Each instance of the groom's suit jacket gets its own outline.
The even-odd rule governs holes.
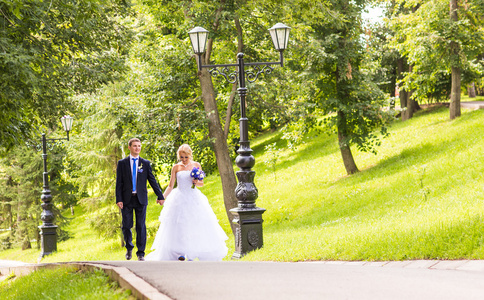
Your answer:
[[[150,161],[144,159],[139,156],[139,164],[137,176],[136,189],[139,202],[143,205],[147,205],[148,203],[147,180],[158,198],[159,199],[164,200],[163,193],[156,180],[152,172]],[[116,203],[121,202],[125,205],[130,202],[132,195],[132,173],[130,163],[130,156],[118,161],[116,180]]]

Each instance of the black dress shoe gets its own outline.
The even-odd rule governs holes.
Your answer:
[[[145,261],[144,256],[138,256],[138,261]]]
[[[132,250],[127,250],[126,255],[125,256],[127,260],[130,260],[132,257]]]

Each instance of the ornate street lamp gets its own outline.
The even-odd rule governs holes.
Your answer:
[[[43,152],[42,156],[43,160],[43,188],[41,198],[42,202],[41,206],[43,210],[41,214],[42,225],[39,226],[41,238],[41,253],[39,259],[43,258],[44,256],[48,255],[57,250],[57,226],[54,224],[55,216],[52,210],[53,203],[51,203],[52,199],[51,192],[49,188],[49,180],[47,168],[47,142],[50,142],[60,140],[69,140],[69,132],[72,128],[73,118],[69,116],[65,116],[61,118],[61,122],[67,134],[67,138],[47,139],[45,133],[42,136],[42,148]]]
[[[244,53],[237,53],[237,64],[202,65],[201,55],[205,52],[206,43],[208,36],[208,31],[200,27],[196,27],[189,32],[189,36],[191,41],[194,53],[198,56],[197,62],[199,72],[203,68],[209,68],[209,73],[213,76],[223,76],[228,82],[233,83],[239,82],[238,92],[240,100],[241,119],[239,119],[240,129],[240,147],[238,150],[238,155],[235,162],[240,169],[236,174],[239,181],[235,191],[238,203],[237,207],[230,210],[235,216],[234,223],[236,223],[235,240],[235,251],[231,259],[236,259],[240,258],[252,250],[258,249],[263,246],[262,224],[262,215],[266,209],[256,207],[255,202],[258,196],[258,191],[254,183],[255,171],[251,170],[255,163],[255,159],[252,155],[252,151],[248,138],[248,120],[246,116],[246,107],[245,98],[247,91],[245,84],[246,79],[251,83],[256,81],[258,77],[261,73],[270,74],[274,69],[271,65],[278,65],[283,66],[283,52],[286,48],[288,43],[290,27],[278,22],[276,25],[269,29],[274,46],[280,53],[280,61],[276,62],[262,62],[244,63]],[[250,65],[252,69],[246,72],[245,67]],[[230,67],[236,67],[236,71],[230,72]]]

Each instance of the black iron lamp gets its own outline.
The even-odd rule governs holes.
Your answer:
[[[252,250],[258,249],[263,246],[262,223],[262,215],[266,210],[262,208],[256,207],[255,202],[258,196],[258,191],[254,183],[255,171],[251,170],[255,163],[255,158],[251,155],[252,151],[248,137],[248,120],[246,116],[246,106],[245,97],[248,92],[244,81],[255,82],[260,74],[270,74],[274,69],[271,65],[278,65],[283,66],[283,51],[287,48],[289,37],[290,28],[282,23],[278,23],[269,29],[275,49],[280,52],[280,60],[277,62],[256,62],[244,63],[244,53],[237,53],[237,64],[202,65],[201,56],[205,51],[206,44],[208,37],[208,31],[201,27],[195,27],[188,33],[192,44],[193,50],[197,57],[198,70],[200,71],[204,68],[209,68],[209,73],[213,76],[223,76],[229,83],[235,83],[238,81],[239,86],[237,90],[239,95],[240,101],[241,118],[239,119],[240,129],[240,146],[238,150],[238,155],[235,161],[240,170],[236,172],[238,180],[238,184],[235,191],[238,203],[237,207],[230,210],[235,215],[234,222],[236,223],[235,240],[235,252],[232,257],[234,260],[240,258]],[[231,72],[230,67],[236,67],[235,71]],[[247,71],[244,69],[248,66],[252,68]]]
[[[60,140],[69,140],[69,132],[72,128],[73,118],[70,116],[62,116],[61,122],[67,134],[67,138],[46,139],[46,135],[42,133],[42,148],[43,152],[42,156],[43,160],[43,188],[41,198],[42,202],[41,206],[43,210],[41,214],[42,225],[39,226],[41,238],[41,253],[39,259],[56,251],[57,251],[57,225],[54,224],[55,216],[52,210],[53,204],[51,203],[52,199],[51,192],[49,188],[49,180],[47,168],[47,142],[52,142]]]

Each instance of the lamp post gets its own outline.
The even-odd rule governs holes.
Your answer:
[[[282,23],[278,23],[269,30],[275,49],[279,51],[281,59],[277,62],[254,62],[248,63],[244,62],[244,53],[237,53],[237,64],[202,65],[201,55],[205,52],[208,31],[201,27],[196,27],[189,32],[189,36],[192,44],[193,50],[197,57],[198,70],[200,71],[204,68],[209,68],[209,73],[213,76],[223,76],[229,83],[236,83],[238,79],[239,86],[237,90],[240,98],[240,106],[241,118],[239,119],[240,141],[240,146],[237,152],[239,154],[235,161],[240,170],[236,172],[238,183],[235,192],[238,203],[237,207],[230,210],[235,217],[233,221],[236,225],[235,238],[235,251],[231,259],[237,259],[242,257],[250,251],[263,247],[262,222],[262,215],[266,210],[262,208],[256,207],[255,201],[258,196],[258,191],[254,183],[255,171],[251,170],[255,163],[255,158],[251,155],[252,151],[248,137],[248,119],[246,116],[246,105],[245,98],[247,93],[247,89],[245,83],[246,80],[251,83],[256,81],[261,73],[270,74],[274,69],[271,65],[278,65],[283,66],[283,51],[286,49],[289,37],[290,28]],[[236,71],[230,72],[230,67],[236,67]],[[247,71],[245,69],[246,65],[253,68]]]
[[[52,199],[51,192],[49,188],[49,180],[47,168],[47,142],[62,140],[69,140],[69,132],[72,128],[73,117],[65,116],[60,119],[67,134],[67,138],[47,139],[45,133],[42,136],[42,148],[43,152],[42,156],[43,160],[43,188],[41,198],[42,202],[41,206],[43,210],[41,214],[42,225],[39,226],[41,238],[41,253],[39,259],[43,258],[44,256],[48,255],[57,250],[57,225],[54,224],[55,216],[52,210],[53,203],[51,203]]]

